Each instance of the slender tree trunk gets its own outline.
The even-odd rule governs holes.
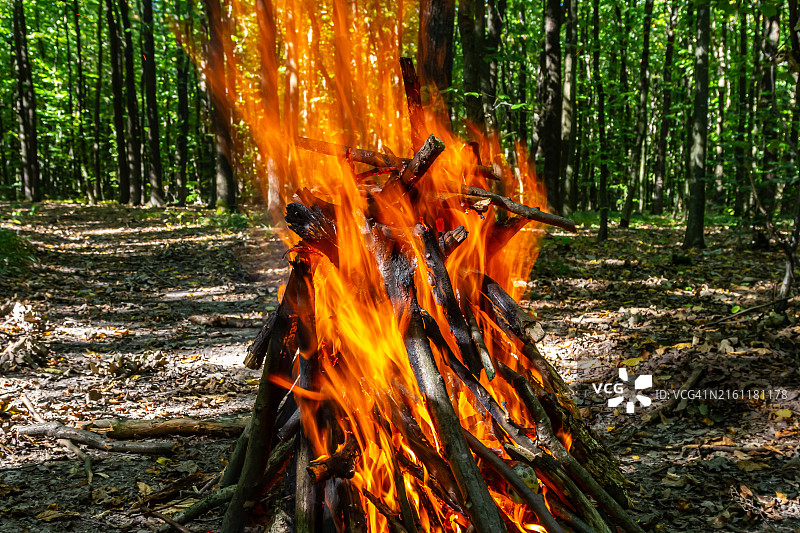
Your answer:
[[[98,56],[97,65],[97,72],[95,86],[94,117],[94,132],[93,147],[92,151],[94,158],[95,194],[95,199],[102,199],[102,164],[100,138],[101,137],[102,125],[100,121],[101,111],[101,96],[103,81],[104,64],[103,47],[103,18],[104,4],[102,0],[98,2],[97,24],[97,52]]]
[[[597,97],[597,114],[599,145],[600,173],[598,188],[598,209],[600,213],[600,225],[597,238],[602,242],[608,239],[608,195],[607,191],[608,171],[606,160],[607,155],[605,107],[605,98],[600,67],[599,15],[599,0],[593,0],[593,16],[592,21],[593,43],[593,73],[594,85]]]
[[[179,131],[176,140],[176,156],[175,156],[177,171],[176,185],[177,189],[177,204],[181,206],[185,205],[187,193],[188,136],[189,132],[188,78],[189,58],[185,52],[181,50],[178,54],[177,83],[178,115],[177,119]]]
[[[134,74],[133,42],[131,26],[129,16],[129,6],[127,0],[119,0],[120,12],[125,43],[125,75],[127,118],[127,137],[128,141],[126,150],[128,159],[129,173],[129,200],[132,205],[140,205],[142,193],[142,172],[140,123],[136,89],[136,78]]]
[[[454,50],[455,0],[421,0],[419,10],[420,23],[417,58],[417,69],[421,84],[423,103],[431,109],[438,122],[452,129],[450,121],[450,98],[447,91],[451,87],[454,58]]]
[[[704,237],[704,226],[706,178],[706,153],[708,122],[709,51],[710,33],[710,0],[703,0],[697,4],[697,16],[694,77],[695,81],[691,155],[692,172],[689,182],[688,218],[683,248],[705,248]]]
[[[653,0],[645,0],[643,28],[643,46],[640,64],[638,87],[638,104],[636,110],[635,137],[631,155],[631,160],[628,170],[628,184],[626,197],[620,221],[620,227],[625,228],[629,227],[633,209],[633,203],[639,183],[640,166],[644,158],[643,150],[647,127],[647,105],[649,93],[649,51],[653,4]]]
[[[487,0],[486,5],[486,33],[484,41],[484,54],[490,54],[489,58],[483,58],[484,67],[480,71],[480,82],[484,119],[487,133],[491,139],[499,139],[499,128],[496,110],[498,71],[498,61],[497,56],[501,52],[502,36],[506,14],[507,4],[506,0]]]
[[[150,186],[150,196],[149,205],[157,207],[165,206],[162,172],[162,165],[160,143],[160,126],[157,96],[155,56],[153,32],[153,0],[143,0],[142,27],[144,44],[142,62],[146,103],[146,112],[148,128],[147,133],[149,152],[148,174]]]
[[[759,189],[759,194],[761,202],[767,212],[767,217],[771,218],[776,204],[778,171],[778,150],[775,145],[779,138],[778,125],[779,119],[775,92],[777,67],[776,56],[778,49],[780,34],[779,20],[780,10],[779,6],[775,6],[775,13],[771,16],[764,16],[760,63],[761,67],[760,92],[758,107],[762,135],[763,155],[761,162],[761,183]]]
[[[555,213],[562,213],[562,199],[560,178],[561,174],[561,117],[562,113],[561,80],[560,23],[560,0],[546,0],[545,9],[545,35],[543,83],[539,88],[539,100],[542,111],[538,136],[539,141],[537,155],[544,156],[544,168],[543,175],[547,190],[548,202]]]
[[[527,46],[527,40],[519,40],[519,57],[516,68],[517,72],[517,101],[523,103],[528,103],[528,97]],[[517,112],[518,130],[519,138],[529,150],[528,127],[528,105],[522,105]],[[525,15],[525,6],[519,9],[518,16],[522,25],[526,26]]]
[[[480,132],[484,132],[486,128],[482,101],[481,70],[489,68],[483,58],[485,45],[485,8],[483,0],[460,0],[458,12],[458,23],[461,39],[463,58],[463,85],[465,96],[465,107],[468,126]]]
[[[119,185],[118,198],[120,204],[127,204],[130,199],[130,168],[126,149],[127,143],[125,128],[125,121],[123,95],[123,83],[121,41],[119,33],[119,27],[116,19],[114,6],[111,0],[105,0],[107,22],[109,27],[109,33],[112,85],[112,101],[114,117],[114,126],[117,156],[117,173]]]
[[[666,169],[667,144],[671,121],[672,75],[673,54],[675,35],[678,17],[678,4],[675,0],[670,3],[670,17],[665,54],[663,76],[663,86],[662,107],[659,132],[659,137],[656,149],[656,160],[654,170],[653,204],[651,212],[656,215],[663,214],[664,192]]]
[[[564,212],[568,214],[576,208],[577,193],[573,179],[575,172],[574,158],[575,154],[576,133],[573,125],[575,121],[575,105],[577,90],[577,81],[575,77],[577,69],[578,9],[578,0],[567,0],[564,5],[567,13],[566,24],[566,43],[564,55],[564,72],[561,123],[561,146],[562,150],[561,159],[562,168],[561,173],[561,180],[564,186],[564,202],[569,208]]]
[[[42,200],[42,194],[40,184],[40,171],[38,154],[37,119],[36,99],[28,53],[27,32],[24,9],[22,0],[14,0],[13,9],[14,60],[16,69],[18,96],[17,108],[18,116],[23,192],[25,200],[37,202]]]
[[[6,129],[5,122],[2,111],[0,111],[0,166],[2,169],[2,176],[4,189],[4,194],[0,198],[11,200],[9,193],[12,187],[11,178],[11,174],[9,171],[10,162],[7,156],[6,143],[5,145]]]
[[[79,4],[77,0],[73,0],[72,5],[73,22],[76,36],[76,57],[77,77],[76,94],[78,126],[77,146],[75,156],[76,169],[78,174],[78,178],[82,192],[86,194],[90,205],[94,205],[96,201],[93,188],[89,180],[87,169],[87,152],[84,125],[84,116],[86,108],[86,88],[83,70],[82,51],[82,34],[80,26],[80,15]]]
[[[747,13],[741,9],[737,15],[739,19],[739,44],[737,89],[738,93],[737,108],[737,140],[734,151],[736,163],[735,178],[734,217],[743,217],[745,197],[750,188],[747,183],[746,172],[745,147],[748,111],[748,80],[746,64],[748,36],[747,31]]]
[[[724,127],[726,117],[728,80],[725,75],[729,66],[726,61],[728,46],[727,20],[720,16],[721,34],[720,42],[716,45],[718,91],[717,102],[718,104],[715,131],[717,141],[715,147],[714,190],[713,202],[717,205],[723,205],[725,198],[724,165],[725,158],[723,137],[727,134]]]

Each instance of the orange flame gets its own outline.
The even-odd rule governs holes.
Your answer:
[[[360,493],[369,532],[387,531],[386,518],[362,495],[369,492],[395,513],[399,511],[397,478],[401,481],[424,532],[465,530],[466,518],[446,504],[434,476],[401,429],[389,432],[376,413],[396,427],[394,417],[405,405],[427,441],[442,456],[438,437],[409,364],[400,324],[383,287],[383,280],[372,250],[377,230],[368,223],[371,207],[362,191],[368,183],[356,176],[363,165],[298,149],[292,141],[297,135],[412,158],[411,134],[398,59],[411,33],[405,25],[415,23],[416,5],[402,3],[287,0],[232,0],[227,32],[237,43],[225,42],[229,69],[211,71],[194,48],[193,53],[216,96],[250,132],[245,142],[254,155],[238,165],[240,172],[249,172],[265,197],[277,194],[284,206],[303,187],[333,205],[337,227],[338,267],[325,258],[319,262],[313,277],[320,377],[319,390],[306,390],[292,384],[296,376],[272,378],[295,393],[309,439],[318,458],[337,451],[332,426],[353,435],[361,451],[351,483]],[[474,172],[475,155],[431,113],[425,113],[425,129],[444,141],[446,148],[416,187],[419,199],[412,204],[407,195],[375,201],[383,219],[392,221],[393,238],[409,244],[417,258],[416,283],[418,303],[433,316],[454,354],[460,352],[430,287],[423,251],[411,229],[421,221],[441,232],[464,226],[469,236],[446,260],[455,291],[468,302],[478,302],[482,285],[474,273],[486,273],[515,298],[520,297],[537,256],[541,230],[533,223],[516,234],[500,251],[491,248],[500,226],[492,208],[485,216],[467,207],[451,184],[491,188],[484,175]],[[518,167],[512,171],[496,139],[480,138],[480,155],[504,179],[505,195],[523,204],[546,208],[545,193],[520,145],[512,152]],[[456,410],[467,429],[488,446],[501,450],[505,436],[495,434],[490,418],[471,392],[458,381],[435,348],[434,353]],[[516,344],[476,305],[472,309],[492,358],[515,368],[526,368]],[[480,382],[520,425],[535,427],[511,386],[498,379],[490,382],[483,373]],[[491,488],[491,494],[509,521],[522,531],[544,531],[527,508]],[[395,478],[396,453],[424,473],[421,479],[405,470]],[[334,420],[316,417],[322,401],[334,406]],[[279,233],[288,246],[297,245],[298,238],[285,228]]]

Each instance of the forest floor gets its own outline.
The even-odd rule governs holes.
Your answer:
[[[288,273],[281,243],[264,228],[235,230],[241,217],[212,215],[198,209],[138,209],[115,206],[83,207],[72,204],[47,204],[34,210],[0,204],[0,227],[17,231],[35,245],[37,261],[24,275],[0,279],[0,352],[23,337],[30,340],[21,348],[38,366],[20,363],[0,371],[0,532],[49,531],[148,531],[162,522],[139,511],[138,504],[188,475],[198,487],[221,471],[235,437],[179,437],[174,455],[144,455],[85,450],[93,461],[91,483],[81,460],[51,439],[20,435],[13,429],[36,423],[24,400],[44,419],[82,428],[103,419],[193,416],[236,420],[249,413],[260,373],[242,367],[243,356],[258,329],[209,327],[196,318],[216,314],[252,318],[255,326],[275,303],[278,289]],[[575,235],[548,233],[523,303],[539,316],[547,334],[540,347],[574,389],[581,412],[618,455],[630,486],[633,512],[649,531],[800,531],[800,330],[797,299],[789,302],[788,319],[761,309],[709,325],[734,313],[769,301],[783,264],[778,250],[754,250],[741,231],[721,226],[710,228],[706,251],[682,255],[679,228],[641,224],[631,230],[612,229],[612,241],[599,245],[588,228]],[[654,400],[651,406],[636,405],[633,415],[607,405],[621,368],[634,375],[652,374],[654,387],[642,392]],[[657,408],[699,367],[703,373],[691,391],[716,391],[725,398],[686,398],[670,413],[645,425],[643,416]],[[191,489],[154,507],[169,515],[194,501]],[[217,531],[221,519],[213,512],[189,525],[195,531]]]

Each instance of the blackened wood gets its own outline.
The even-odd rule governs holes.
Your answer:
[[[441,443],[447,460],[453,473],[462,496],[466,502],[465,506],[468,516],[478,533],[499,533],[508,531],[498,509],[491,496],[461,431],[460,421],[454,409],[448,394],[442,377],[436,365],[428,339],[425,333],[420,306],[417,301],[412,275],[401,279],[383,280],[386,285],[397,285],[403,300],[397,319],[402,322],[408,321],[403,336],[410,364]],[[396,253],[399,262],[403,263],[404,257],[401,253]]]
[[[381,502],[381,500],[369,492],[363,489],[359,492],[364,495],[369,502],[386,518],[389,526],[389,530],[393,533],[408,533],[402,523],[400,515],[389,508]]]
[[[483,280],[481,292],[487,297],[493,308],[497,317],[506,321],[508,325],[515,335],[524,340],[529,340],[534,343],[542,340],[545,335],[540,323],[523,310],[519,305],[498,283],[488,276],[483,276]]]
[[[643,533],[642,529],[627,513],[614,498],[609,495],[583,466],[566,450],[554,432],[547,413],[538,398],[531,383],[524,377],[503,364],[499,362],[498,369],[513,386],[525,404],[537,425],[537,435],[541,446],[545,447],[573,478],[577,483],[591,494],[597,501],[600,507],[606,512],[626,531],[630,533]]]
[[[360,455],[360,450],[354,437],[351,434],[343,447],[332,455],[321,460],[311,461],[307,468],[308,475],[311,477],[312,483],[319,483],[334,477],[349,479],[355,475],[355,463]]]
[[[489,381],[493,380],[496,374],[496,371],[486,345],[484,341],[482,332],[473,313],[469,303],[464,299],[460,302],[462,311],[469,326],[472,339],[478,351],[481,362]]]
[[[470,447],[481,459],[485,461],[507,481],[537,516],[541,525],[545,526],[548,533],[563,533],[563,529],[558,524],[548,510],[542,495],[534,491],[499,457],[479,440],[466,430],[462,430]]]
[[[309,208],[300,203],[295,202],[287,204],[285,219],[290,229],[299,236],[307,243],[326,255],[334,265],[338,266],[337,232],[335,222],[331,219],[317,206]]]
[[[278,438],[282,440],[286,440],[296,433],[300,426],[300,412],[299,408],[295,409],[293,413],[284,425],[280,429],[277,434]]]
[[[424,141],[426,131],[420,91],[420,83],[416,73],[412,58],[400,57],[400,64],[408,108],[411,128],[411,135],[412,147],[415,152],[420,149]]]
[[[441,306],[448,323],[451,332],[455,338],[464,363],[476,377],[480,377],[480,372],[483,367],[480,356],[472,339],[470,328],[462,313],[440,250],[438,240],[433,229],[423,225],[417,225],[414,232],[421,238],[425,252],[424,257],[427,265],[433,292],[437,303]]]
[[[464,195],[475,196],[490,199],[492,204],[505,209],[510,212],[531,220],[558,227],[574,233],[577,231],[575,223],[571,220],[549,213],[543,212],[537,206],[536,208],[517,203],[507,197],[487,191],[478,187],[464,185],[457,182],[447,182],[448,190],[455,192],[459,192]]]
[[[414,156],[399,175],[392,175],[385,184],[381,194],[386,195],[390,198],[413,189],[416,184],[425,174],[440,154],[444,151],[445,147],[444,142],[433,135],[430,135],[421,148],[416,152]]]
[[[458,226],[458,227],[443,233],[439,237],[439,244],[442,255],[445,259],[463,242],[467,239],[468,233],[464,226]]]

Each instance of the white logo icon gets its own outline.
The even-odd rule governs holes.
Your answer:
[[[634,381],[634,390],[637,391],[651,388],[653,384],[652,375],[639,375]],[[614,408],[622,404],[625,398],[622,394],[608,400],[608,406]],[[652,403],[650,398],[641,394],[635,394],[635,398],[642,406],[647,407]],[[630,380],[626,368],[619,368],[619,376],[620,380],[626,383]],[[631,415],[635,410],[635,401],[629,400],[626,404],[626,412]]]

